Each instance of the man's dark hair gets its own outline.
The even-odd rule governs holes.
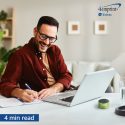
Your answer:
[[[46,24],[50,25],[55,26],[57,27],[57,31],[58,31],[59,25],[58,21],[52,17],[48,16],[42,16],[39,20],[37,26],[38,31],[39,30],[42,24]]]

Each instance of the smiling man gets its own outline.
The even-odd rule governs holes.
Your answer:
[[[36,99],[41,99],[52,95],[56,93],[64,90],[69,88],[72,79],[72,75],[69,72],[65,63],[59,47],[53,44],[57,39],[57,34],[59,26],[59,24],[57,20],[52,17],[48,16],[44,16],[39,19],[37,26],[34,29],[34,37],[30,39],[31,40],[20,49],[18,50],[13,54],[11,56],[9,60],[4,74],[1,79],[0,88],[0,93],[5,96],[8,97],[16,97],[21,99],[24,101],[31,102],[35,100]],[[27,85],[29,86],[27,90]]]

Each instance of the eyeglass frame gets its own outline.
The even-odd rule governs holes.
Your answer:
[[[57,36],[56,34],[56,38],[54,37],[51,37],[43,33],[40,33],[40,31],[38,29],[39,37],[41,40],[45,40],[49,38],[49,42],[51,43],[55,43],[55,41],[57,40]],[[55,40],[53,41],[51,41],[52,38],[55,39]],[[42,35],[44,35],[45,38],[44,39]]]

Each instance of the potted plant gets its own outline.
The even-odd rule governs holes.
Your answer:
[[[0,15],[0,21],[5,21],[7,18],[7,12],[6,12],[3,10],[1,10]]]
[[[0,13],[0,77],[4,69],[5,65],[4,61],[2,61],[2,57],[7,51],[5,47],[3,47],[2,38],[3,40],[5,25],[6,27],[6,20],[8,15],[7,12],[6,12],[3,10],[1,10]]]
[[[3,10],[1,10],[0,13],[0,42],[2,39],[4,34],[3,29],[5,29],[7,16],[8,16],[7,12],[6,12]]]
[[[5,28],[6,20],[8,15],[7,12],[6,12],[3,10],[1,10],[0,13],[0,26],[3,30]],[[3,28],[3,26],[4,26],[4,27]]]

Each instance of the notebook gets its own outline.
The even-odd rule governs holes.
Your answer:
[[[78,89],[79,90],[72,90],[61,93],[48,97],[42,100],[44,101],[58,104],[68,106],[72,106],[95,99],[100,97],[104,94],[112,79],[115,73],[115,70],[112,68],[104,70],[103,70],[90,73],[87,73],[82,80]]]
[[[38,103],[41,103],[43,101],[39,100],[35,100],[32,102],[23,102],[20,100],[16,98],[7,98],[0,95],[0,107],[3,108],[12,107],[24,105],[30,105]]]

